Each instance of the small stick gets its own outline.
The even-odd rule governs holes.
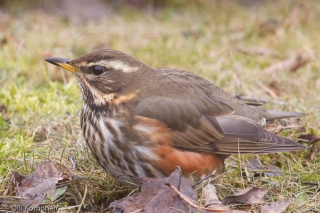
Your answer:
[[[312,198],[314,201],[318,195],[320,195],[320,191],[316,193]]]
[[[168,186],[175,192],[176,192],[179,197],[188,204],[193,207],[198,209],[201,207],[199,206],[196,204],[195,205],[195,201],[191,200],[190,198],[186,196],[182,193],[175,187],[169,183],[164,183]]]
[[[199,206],[199,205],[194,202],[196,201],[194,201],[182,193],[175,187],[169,183],[164,183],[168,186],[185,202],[192,207],[193,207],[199,210],[202,209],[202,210],[206,210],[214,212],[229,213],[249,213],[244,211],[238,210],[217,210],[209,208]]]
[[[192,185],[192,187],[194,187],[198,185],[204,181],[214,176],[216,172],[216,170],[214,170],[211,174],[205,177]]]
[[[82,205],[83,206],[85,199],[87,195],[87,185],[85,185],[85,191],[82,199],[78,209],[77,213],[80,213],[81,209]]]

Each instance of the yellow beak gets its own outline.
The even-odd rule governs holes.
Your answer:
[[[79,71],[79,69],[73,66],[71,66],[68,62],[71,60],[69,59],[53,57],[49,57],[51,58],[47,58],[44,60],[50,63],[60,67],[64,69],[73,73],[75,73],[75,72]]]

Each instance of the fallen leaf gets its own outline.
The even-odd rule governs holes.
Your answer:
[[[0,113],[6,114],[8,110],[6,106],[4,105],[0,105]]]
[[[316,143],[318,143],[320,140],[320,138],[315,134],[303,134],[305,135],[301,135],[297,138],[304,140],[302,141],[310,141],[311,143],[310,150],[310,154],[309,156],[311,160],[314,160],[317,156],[315,155],[319,152],[318,151]]]
[[[59,183],[61,183],[71,179],[68,174],[65,173],[51,161],[46,161],[38,164],[33,173],[28,176],[21,175],[16,172],[13,173],[12,188],[16,188],[15,195],[20,197],[27,198],[24,203],[25,206],[36,207],[40,205],[48,195],[51,199],[57,198],[57,194],[63,194],[67,187],[57,189],[56,186]]]
[[[286,200],[280,201],[272,202],[268,204],[261,207],[260,212],[261,213],[281,213],[285,211],[288,207],[291,204],[289,199],[287,198]]]
[[[53,202],[51,201],[54,201],[58,199],[58,198],[64,194],[67,189],[67,186],[61,186],[63,187],[56,188],[54,192],[50,193],[50,194],[49,198],[48,196],[43,200],[42,204],[48,204]]]
[[[271,165],[267,165],[260,161],[256,159],[250,159],[245,163],[245,167],[247,171],[255,173],[254,174],[254,176],[267,176],[265,177],[279,176],[283,171],[279,168],[275,166]]]
[[[320,138],[315,134],[303,134],[305,135],[301,135],[297,138],[305,140],[315,143],[316,143],[320,141]]]
[[[204,186],[202,190],[203,192],[203,201],[205,202],[204,205],[212,209],[219,210],[228,210],[228,207],[222,204],[221,201],[220,202],[216,193],[216,189],[214,185],[212,184],[208,184]]]
[[[175,212],[172,210],[176,209],[185,212],[190,212],[191,207],[182,201],[179,197],[171,188],[165,184],[168,183],[177,187],[178,188],[179,179],[181,178],[180,191],[191,199],[196,200],[197,198],[197,194],[191,187],[188,180],[186,178],[180,177],[179,171],[175,170],[169,177],[161,179],[143,178],[141,186],[141,191],[138,195],[134,196],[127,197],[113,202],[109,205],[108,209],[119,210],[124,210],[121,212],[132,212],[136,211],[155,212]],[[202,212],[207,212],[205,211],[199,211]]]
[[[264,176],[269,177],[276,176],[280,175],[283,171],[279,168],[273,165],[267,165],[260,161],[256,159],[252,159],[244,163],[241,163],[241,167],[246,175],[248,176],[246,177],[250,177],[254,176],[255,177],[260,176]],[[238,169],[239,165],[237,162],[233,161],[229,161],[227,165]]]
[[[156,213],[169,212],[175,213],[173,212],[195,212],[206,213],[210,212],[231,213],[244,213],[244,211],[236,210],[218,210],[208,209],[204,207],[200,207],[195,201],[197,198],[197,194],[195,190],[193,190],[189,182],[189,180],[181,176],[180,170],[176,169],[169,177],[161,179],[142,178],[141,183],[141,192],[136,195],[131,196],[123,198],[117,201],[112,202],[107,209],[107,210],[115,212],[152,212]]]
[[[248,204],[253,205],[251,204],[256,204],[264,202],[264,196],[267,192],[268,191],[257,189],[259,188],[253,187],[251,188],[249,188],[242,190],[239,192],[233,195],[225,197],[222,202],[222,203],[226,205],[233,204]]]

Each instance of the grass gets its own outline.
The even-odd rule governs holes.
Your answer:
[[[86,179],[72,183],[64,196],[70,206],[80,204],[85,192],[86,185],[88,188],[83,208],[90,209],[92,202],[100,211],[112,201],[128,194],[132,189],[120,185],[106,174],[94,161],[81,136],[79,125],[79,114],[81,107],[80,92],[76,81],[71,75],[45,63],[43,59],[50,56],[75,58],[96,48],[107,47],[128,53],[154,67],[172,67],[195,72],[231,93],[270,100],[264,107],[270,109],[295,111],[310,114],[302,119],[307,127],[306,133],[319,133],[320,121],[320,74],[319,45],[320,24],[318,20],[320,4],[315,1],[281,1],[253,6],[249,6],[231,1],[208,1],[196,0],[184,5],[181,1],[166,2],[164,6],[136,8],[123,5],[108,10],[108,16],[100,21],[87,21],[77,22],[71,17],[64,18],[53,13],[27,7],[28,1],[21,4],[9,3],[2,5],[5,9],[2,13],[0,40],[0,194],[5,195],[13,170],[25,174],[30,173],[39,162],[48,159],[55,161],[64,169]],[[221,192],[221,196],[229,194],[236,188],[254,186],[271,190],[268,195],[269,201],[290,197],[293,203],[286,212],[308,212],[312,210],[320,211],[320,196],[315,194],[319,191],[320,173],[319,151],[315,152],[315,156],[312,161],[309,156],[311,149],[307,142],[308,151],[300,152],[259,156],[255,155],[231,157],[227,163],[235,161],[240,164],[251,158],[257,158],[269,164],[277,164],[286,172],[282,177],[263,178],[241,177],[240,168],[228,167],[222,183],[228,189]],[[302,53],[308,57],[309,62],[294,73],[283,70],[276,73],[274,79],[262,70],[294,53]],[[245,49],[260,48],[273,51],[274,55],[245,54],[236,50],[240,47]],[[75,171],[70,171],[72,167],[68,156],[74,157],[78,165]],[[277,100],[273,99],[262,85],[278,93]],[[281,133],[287,136],[294,137],[299,136],[294,130]],[[274,101],[284,101],[285,105],[274,104]],[[313,182],[319,185],[308,185],[301,182]],[[252,207],[251,211],[257,212],[258,208]]]

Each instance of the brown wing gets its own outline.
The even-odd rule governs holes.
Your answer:
[[[182,98],[177,99],[173,99],[165,97],[155,97],[141,100],[135,109],[135,113],[141,116],[155,119],[165,124],[173,133],[172,146],[184,150],[190,150],[200,152],[213,152],[223,154],[246,153],[268,153],[304,149],[304,146],[290,139],[278,136],[267,131],[255,121],[241,116],[232,115],[231,107],[218,101],[198,98],[198,100]]]
[[[145,98],[139,101],[139,102],[135,108],[135,114],[146,117],[156,119],[166,124],[169,128],[174,130],[178,130],[182,132],[186,130],[187,126],[190,126],[195,128],[199,127],[201,118],[205,114],[213,116],[231,114],[234,112],[232,108],[225,104],[205,96],[200,95],[193,98],[179,97],[173,98],[160,96]],[[222,130],[218,124],[217,127],[220,135],[224,134]]]

